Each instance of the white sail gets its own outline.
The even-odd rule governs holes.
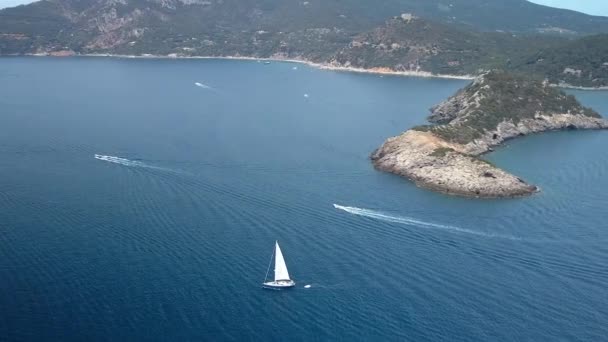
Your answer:
[[[282,253],[280,248],[278,244],[278,242],[276,242],[275,253],[275,275],[274,279],[275,281],[282,280],[288,280],[290,279],[286,264]]]

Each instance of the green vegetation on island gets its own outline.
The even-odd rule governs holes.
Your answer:
[[[558,114],[580,115],[592,118],[602,118],[597,112],[580,104],[574,96],[566,94],[560,89],[550,86],[544,81],[531,77],[513,74],[502,71],[492,71],[485,74],[444,102],[432,108],[432,113],[428,120],[439,124],[413,127],[414,130],[430,132],[447,141],[462,144],[466,144],[480,138],[489,132],[495,131],[501,123],[506,122],[517,125],[523,120],[529,119],[533,120]]]
[[[435,148],[433,152],[430,155],[434,157],[444,157],[447,153],[451,152],[455,152],[454,151],[452,148],[446,147],[437,147],[439,148]]]
[[[426,188],[444,193],[481,198],[499,198],[525,196],[538,192],[539,188],[479,157],[484,153],[492,151],[492,147],[499,145],[508,139],[530,134],[553,130],[586,129],[608,129],[608,121],[602,119],[598,113],[581,105],[575,98],[550,85],[546,81],[523,75],[515,75],[502,71],[490,71],[479,76],[470,84],[445,101],[432,108],[429,120],[437,124],[414,127],[398,136],[387,139],[370,157],[377,169],[403,176]]]

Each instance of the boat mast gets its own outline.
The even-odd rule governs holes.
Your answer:
[[[267,278],[273,258],[275,253],[275,249],[274,248],[268,265],[267,270],[265,277],[264,282],[266,282]]]

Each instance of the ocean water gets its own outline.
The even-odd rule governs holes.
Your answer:
[[[542,188],[542,193],[525,199],[481,200],[450,197],[423,190],[396,176],[375,171],[367,156],[387,138],[424,121],[428,108],[465,85],[467,81],[378,76],[324,71],[297,64],[215,60],[145,60],[89,58],[1,58],[0,63],[0,340],[5,341],[199,341],[203,340],[352,341],[601,341],[608,335],[608,132],[558,132],[514,140],[486,158]],[[261,289],[275,239],[279,241],[297,288],[280,292]],[[574,92],[585,103],[608,115],[608,92]]]

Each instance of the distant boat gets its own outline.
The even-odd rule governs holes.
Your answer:
[[[264,288],[273,289],[281,289],[295,287],[295,283],[292,279],[291,281],[288,271],[282,252],[277,241],[275,244],[275,250],[271,258],[264,281],[263,286]],[[268,275],[272,261],[273,257],[275,261],[274,276],[274,281],[267,281]]]
[[[271,64],[271,62],[269,61],[265,61],[264,64]]]

